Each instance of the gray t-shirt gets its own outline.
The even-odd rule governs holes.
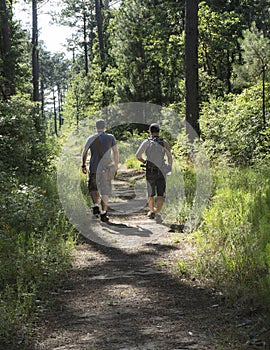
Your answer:
[[[116,141],[114,136],[112,134],[108,134],[103,132],[99,132],[98,134],[92,135],[88,138],[85,145],[85,149],[89,150],[90,149],[91,154],[90,161],[90,165],[89,169],[91,174],[97,173],[96,172],[100,169],[98,169],[101,158],[104,163],[108,163],[111,159],[111,148],[116,145]]]

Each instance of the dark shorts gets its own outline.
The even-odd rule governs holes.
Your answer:
[[[97,173],[98,174],[89,174],[88,183],[88,187],[89,193],[98,191],[101,195],[110,195],[112,191],[112,185],[111,180],[105,179],[104,178],[101,174]]]
[[[163,175],[159,170],[158,172],[146,173],[147,187],[148,197],[152,197],[156,195],[158,196],[162,196],[162,198],[165,194],[166,188],[166,181]]]

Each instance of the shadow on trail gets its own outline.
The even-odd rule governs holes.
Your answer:
[[[169,254],[175,247],[169,245],[155,244],[149,244],[134,252],[103,246],[87,241],[88,245],[84,244],[88,252],[93,253],[88,260],[88,267],[74,270],[66,284],[65,288],[70,290],[65,301],[62,299],[59,309],[55,311],[55,325],[58,330],[65,333],[67,346],[63,343],[52,349],[82,349],[115,350],[122,349],[129,350],[133,349],[154,350],[193,349],[208,350],[220,348],[237,350],[234,343],[229,329],[230,325],[221,307],[221,301],[207,290],[186,284],[166,271],[162,268],[163,258],[162,253]]]
[[[132,226],[125,224],[121,223],[109,222],[105,224],[102,224],[101,222],[101,226],[112,234],[122,235],[126,236],[130,236],[135,235],[141,237],[149,237],[153,234],[151,230],[146,229],[141,226]]]

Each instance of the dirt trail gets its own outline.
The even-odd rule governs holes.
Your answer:
[[[38,350],[95,350],[148,350],[217,349],[243,349],[239,344],[246,341],[246,334],[241,326],[236,326],[245,321],[245,314],[237,315],[236,311],[227,307],[221,296],[202,286],[198,280],[186,280],[175,273],[175,265],[179,259],[187,259],[190,255],[191,247],[186,241],[184,235],[178,234],[178,241],[174,244],[173,235],[167,226],[157,224],[152,220],[147,219],[143,210],[138,213],[112,217],[112,221],[115,225],[109,227],[117,238],[115,240],[119,246],[107,247],[84,240],[78,245],[74,258],[74,264],[63,287],[58,292],[54,309],[47,313],[43,323],[37,330],[33,349]],[[142,244],[134,244],[132,237],[147,238]],[[128,246],[127,234],[123,234],[123,230],[132,232]],[[128,185],[124,193],[130,193],[131,189]],[[152,234],[140,236],[146,230]],[[127,182],[128,175],[120,180]],[[254,349],[245,345],[244,349]],[[122,241],[125,247],[120,246]]]

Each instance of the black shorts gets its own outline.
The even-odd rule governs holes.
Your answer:
[[[165,194],[166,188],[166,182],[165,178],[161,172],[159,171],[157,172],[152,172],[146,173],[147,187],[148,197],[152,197],[156,195],[158,196],[162,196],[162,198]]]
[[[110,195],[112,191],[112,185],[111,180],[105,179],[104,178],[100,173],[95,173],[97,174],[89,174],[88,183],[88,188],[90,195],[92,191],[93,192],[98,192],[102,195]]]

